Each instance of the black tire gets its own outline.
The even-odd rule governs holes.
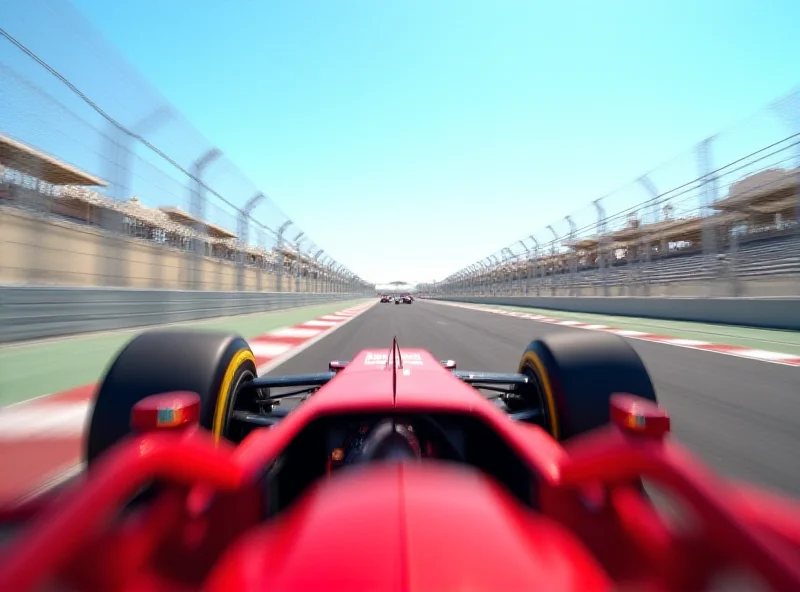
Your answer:
[[[529,375],[532,384],[517,390],[527,408],[540,406],[543,411],[541,425],[558,440],[566,440],[610,423],[610,399],[613,393],[621,392],[636,395],[655,402],[657,398],[650,376],[641,358],[624,338],[608,333],[575,331],[555,334],[532,342],[526,349],[519,364],[519,372]]]
[[[184,330],[157,330],[140,334],[129,342],[118,354],[107,370],[96,395],[86,447],[86,460],[90,464],[129,433],[131,411],[137,402],[150,395],[177,390],[196,392],[201,398],[201,425],[218,437],[224,437],[230,411],[234,402],[234,395],[239,384],[256,376],[255,358],[246,341],[240,336],[221,333]]]

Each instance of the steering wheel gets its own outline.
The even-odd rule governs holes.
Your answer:
[[[351,463],[356,464],[382,460],[397,459],[418,459],[422,458],[419,439],[432,441],[436,444],[442,459],[465,462],[464,457],[452,442],[443,428],[429,416],[425,415],[415,416],[413,421],[404,421],[393,418],[388,418],[380,420],[368,431],[363,440],[363,445],[360,451],[356,454]],[[404,427],[409,424],[414,425],[415,431],[409,431]],[[420,433],[420,438],[415,434]]]

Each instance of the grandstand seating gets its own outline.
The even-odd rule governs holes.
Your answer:
[[[224,261],[236,261],[239,253],[243,253],[243,265],[262,269],[279,274],[282,260],[284,273],[314,279],[323,269],[319,263],[304,254],[299,255],[290,247],[268,249],[242,244],[234,234],[208,223],[200,222],[201,233],[197,231],[194,218],[176,208],[148,208],[135,197],[122,201],[115,201],[87,187],[76,185],[57,185],[42,182],[11,167],[0,165],[0,205],[43,213],[52,218],[68,221],[73,224],[103,227],[103,222],[113,216],[123,221],[115,231],[130,237],[185,251],[191,250],[196,239],[205,243],[205,256]]]
[[[568,290],[575,294],[587,289],[596,292],[609,287],[670,285],[685,282],[701,282],[720,278],[739,279],[800,275],[800,228],[794,220],[782,221],[782,213],[794,214],[795,202],[790,185],[794,177],[781,171],[767,170],[732,186],[740,189],[714,205],[721,211],[710,218],[669,219],[650,225],[640,225],[638,219],[630,220],[626,227],[605,236],[565,242],[570,252],[547,255],[534,262],[517,257],[486,270],[482,277],[474,277],[461,289],[484,293],[501,292],[523,294],[531,289]],[[206,257],[229,262],[241,261],[245,266],[310,278],[326,271],[317,261],[286,246],[268,249],[243,244],[235,234],[207,222],[198,221],[178,208],[148,208],[135,197],[122,201],[114,200],[88,188],[104,182],[14,141],[3,139],[6,152],[15,157],[0,167],[0,204],[34,211],[73,223],[96,226],[136,239],[183,251],[194,251],[198,245]],[[702,253],[701,230],[709,220],[722,231],[723,243],[715,245],[712,256]],[[624,255],[601,269],[598,265],[598,242],[601,238]],[[734,249],[730,242],[734,226],[747,220],[747,234],[737,237],[738,247]],[[47,179],[33,178],[26,168],[48,173]],[[688,248],[674,248],[679,244],[689,244]],[[651,260],[641,260],[647,251]]]
[[[774,229],[768,233],[757,233],[749,237],[733,251],[729,245],[720,250],[711,258],[698,249],[682,252],[674,252],[667,256],[648,262],[617,260],[615,264],[602,269],[595,265],[590,267],[586,266],[574,273],[569,273],[569,267],[563,264],[553,269],[544,270],[522,265],[515,270],[508,265],[505,269],[483,279],[475,279],[469,291],[485,293],[527,294],[536,289],[555,290],[593,291],[599,294],[602,287],[614,287],[644,285],[654,286],[687,283],[698,283],[715,279],[736,277],[740,279],[786,276],[800,276],[800,228],[794,225],[784,225],[780,230]],[[526,280],[527,273],[529,269],[531,277]]]

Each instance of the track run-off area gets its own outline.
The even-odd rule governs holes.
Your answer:
[[[800,337],[797,333],[654,321],[611,318],[596,319],[570,313],[457,304],[422,300],[410,305],[379,304],[373,301],[339,304],[339,311],[291,311],[292,321],[272,312],[273,320],[230,319],[221,326],[241,333],[250,341],[263,373],[278,375],[325,371],[330,360],[348,360],[363,348],[389,348],[395,335],[401,347],[425,348],[439,359],[455,359],[460,370],[515,372],[521,355],[529,341],[555,333],[594,330],[613,331],[628,339],[649,370],[662,405],[671,415],[673,436],[720,473],[800,496],[800,479],[797,457],[800,441],[800,368],[794,362],[800,358]],[[0,501],[61,478],[77,465],[82,425],[89,408],[90,386],[79,386],[63,394],[0,408],[0,470],[4,476],[25,474],[14,483],[0,487]],[[71,396],[84,402],[82,413],[74,406],[72,419],[46,420],[46,409],[39,410],[40,418],[26,418],[21,410],[31,411],[39,400],[71,402]],[[105,353],[105,359],[91,379],[97,381],[107,361],[132,335],[112,335],[120,343]],[[54,447],[51,436],[60,429],[71,429],[69,436]],[[42,381],[53,380],[52,368],[41,367]],[[6,356],[25,348],[0,351],[0,364]],[[54,344],[74,349],[77,339]],[[37,369],[31,368],[29,381],[36,381]],[[4,392],[4,404],[17,396]],[[37,434],[31,427],[34,421],[41,422]],[[8,436],[22,430],[22,439]]]

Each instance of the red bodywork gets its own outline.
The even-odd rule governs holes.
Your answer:
[[[393,372],[383,351],[363,351],[345,369],[274,428],[257,430],[238,446],[216,446],[208,433],[195,429],[133,436],[106,455],[87,478],[49,502],[0,558],[0,590],[25,591],[44,581],[55,581],[77,590],[127,591],[238,590],[412,591],[445,590],[705,590],[714,575],[728,568],[745,568],[759,575],[774,590],[800,590],[800,508],[796,503],[719,479],[666,437],[635,434],[615,424],[562,446],[537,426],[512,422],[502,411],[446,370],[425,350],[402,350],[403,367]],[[476,470],[436,461],[378,464],[324,478],[275,519],[263,520],[264,492],[258,480],[266,468],[313,419],[337,414],[384,411],[466,413],[492,428],[531,469],[536,481],[534,510],[521,504],[496,482]],[[694,513],[693,529],[676,532],[637,489],[640,475],[660,483]],[[154,501],[121,517],[118,511],[132,493],[155,477],[169,483]],[[617,408],[633,410],[637,400],[620,397]]]

